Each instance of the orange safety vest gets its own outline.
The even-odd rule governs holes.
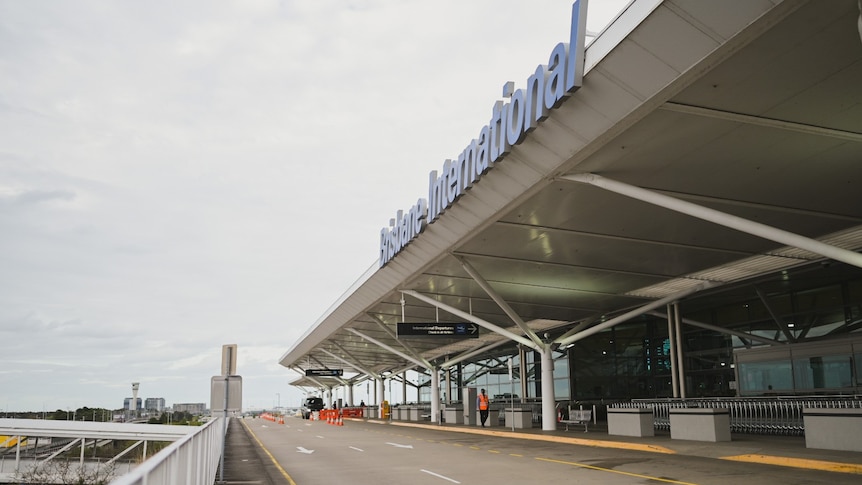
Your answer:
[[[480,394],[478,398],[479,402],[479,410],[487,410],[489,407],[489,401],[487,395],[483,394]]]

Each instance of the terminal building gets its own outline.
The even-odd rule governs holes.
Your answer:
[[[581,2],[573,4],[571,38],[563,39],[518,80],[501,80],[501,100],[489,109],[489,123],[464,136],[464,150],[429,168],[429,190],[413,201],[393,201],[394,221],[369,236],[381,239],[379,260],[283,354],[279,363],[304,375],[291,384],[310,390],[346,389],[349,404],[355,384],[372,381],[380,404],[384,399],[385,380],[416,387],[432,421],[438,420],[440,407],[466,400],[468,388],[534,404],[536,424],[554,430],[557,405],[562,402],[593,404],[670,401],[821,400],[857,408],[862,390],[862,134],[862,21],[858,0],[687,1],[633,0],[606,29],[586,39]],[[548,22],[566,22],[569,12],[548,12]],[[419,383],[406,378],[406,372],[419,372]]]

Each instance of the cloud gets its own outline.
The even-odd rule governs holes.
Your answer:
[[[538,0],[525,9],[516,1],[434,2],[372,0],[296,2],[271,0],[110,2],[83,0],[72,3],[33,0],[0,4],[0,193],[0,339],[6,344],[0,359],[0,388],[10,390],[7,406],[22,410],[82,405],[120,407],[131,382],[141,382],[141,396],[165,398],[169,402],[207,402],[210,377],[219,373],[221,344],[237,342],[247,406],[272,406],[277,392],[283,403],[300,400],[302,393],[286,384],[295,375],[277,364],[277,358],[375,261],[378,232],[395,213],[426,193],[427,173],[458,153],[486,122],[504,81],[522,82],[568,34],[569,0]],[[593,1],[591,7],[626,3]]]

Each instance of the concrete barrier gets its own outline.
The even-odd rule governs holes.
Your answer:
[[[648,408],[608,408],[608,431],[609,435],[631,436],[638,437],[648,437],[655,436],[654,422],[652,409]]]
[[[823,408],[804,408],[803,414],[806,448],[813,448],[862,452],[862,409],[856,408],[837,409]]]
[[[446,424],[464,424],[464,412],[463,408],[459,407],[447,407],[444,411],[444,419]]]
[[[725,408],[671,408],[669,412],[671,433],[671,438],[676,439],[713,442],[726,441],[731,441],[729,411]]]
[[[506,408],[500,412],[502,413],[505,420],[505,427],[522,429],[527,428],[532,428],[532,410],[528,408]]]

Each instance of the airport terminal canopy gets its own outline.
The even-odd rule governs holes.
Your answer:
[[[368,377],[411,369],[445,368],[513,341],[528,347],[544,343],[565,346],[646,308],[664,311],[666,303],[711,294],[768,275],[791,275],[802,266],[827,264],[855,271],[862,267],[862,47],[858,0],[736,0],[723,2],[635,0],[585,48],[582,85],[557,98],[559,85],[567,78],[552,67],[570,67],[577,38],[560,52],[548,45],[552,58],[535,60],[549,69],[540,75],[528,72],[504,93],[497,118],[467,134],[462,163],[441,161],[421,202],[406,208],[396,226],[382,230],[380,264],[372,268],[281,357],[280,364],[303,373],[308,368],[340,368]],[[397,339],[397,322],[470,323],[482,327],[478,338]],[[317,387],[343,382],[337,377],[302,378],[293,384]]]

